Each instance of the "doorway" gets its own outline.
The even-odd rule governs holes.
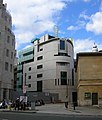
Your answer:
[[[42,81],[37,81],[37,92],[42,92]]]
[[[92,93],[92,105],[98,105],[98,93]]]
[[[74,105],[77,106],[77,92],[72,92],[72,102],[76,104]]]

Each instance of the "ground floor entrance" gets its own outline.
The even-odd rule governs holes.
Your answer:
[[[76,107],[77,105],[77,92],[72,92],[72,101],[75,105]]]
[[[98,93],[92,93],[92,105],[98,105]]]

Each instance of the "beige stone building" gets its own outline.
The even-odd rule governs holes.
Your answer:
[[[0,0],[0,101],[4,99],[8,100],[11,99],[11,93],[13,90],[14,76],[14,72],[13,68],[14,64],[15,52],[15,36],[12,31],[12,18],[10,14],[7,10],[7,8],[6,10],[7,4],[3,4],[3,0]]]
[[[93,51],[93,52],[82,53],[78,53],[77,56],[77,65],[76,69],[77,73],[77,87],[78,101],[78,105],[82,105],[80,106],[87,105],[101,105],[102,103],[102,52],[97,52]]]
[[[74,55],[73,44],[71,40],[63,38],[57,38],[53,36],[46,34],[39,39],[35,38],[33,42],[34,46],[34,60],[35,61],[24,64],[23,69],[23,81],[25,85],[25,78],[26,78],[26,83],[28,86],[26,89],[27,92],[41,92],[51,94],[58,94],[58,99],[61,101],[65,101],[66,96],[68,96],[70,102],[75,101],[76,99],[76,90],[74,76]],[[26,73],[26,77],[25,77],[25,73]]]

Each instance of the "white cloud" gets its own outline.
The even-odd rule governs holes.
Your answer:
[[[31,39],[37,35],[38,35],[46,31],[51,31],[53,30],[53,26],[58,22],[54,20],[58,17],[59,17],[60,14],[58,13],[63,10],[67,3],[65,3],[71,0],[20,0],[18,3],[18,0],[4,0],[4,3],[7,3],[7,8],[10,12],[12,16],[13,25],[14,25],[16,29],[15,28],[14,32],[16,36],[17,44],[18,48],[21,44],[28,42],[30,42]]]
[[[85,2],[90,2],[92,0],[82,0]]]
[[[94,45],[94,43],[97,45],[98,49],[99,50],[97,51],[102,50],[102,43],[100,42],[94,42],[96,41],[89,38],[85,38],[87,39],[77,39],[73,41],[74,43],[74,55],[76,59],[76,54],[80,52],[92,52],[92,49]]]
[[[67,30],[77,30],[81,28],[77,26],[72,26],[72,25],[68,27]]]
[[[79,16],[79,18],[84,18],[85,20],[89,20],[90,18],[86,13],[86,11],[83,11]]]
[[[94,40],[92,40],[88,38],[86,39],[78,39],[74,41],[74,46],[75,56],[76,58],[76,53],[83,52],[91,52],[92,50],[92,48],[94,44]]]
[[[90,17],[90,22],[86,24],[86,30],[89,31],[94,32],[96,34],[102,34],[102,12],[98,12],[96,13]]]

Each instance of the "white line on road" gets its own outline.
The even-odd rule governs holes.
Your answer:
[[[7,119],[1,119],[4,120],[9,120]]]

